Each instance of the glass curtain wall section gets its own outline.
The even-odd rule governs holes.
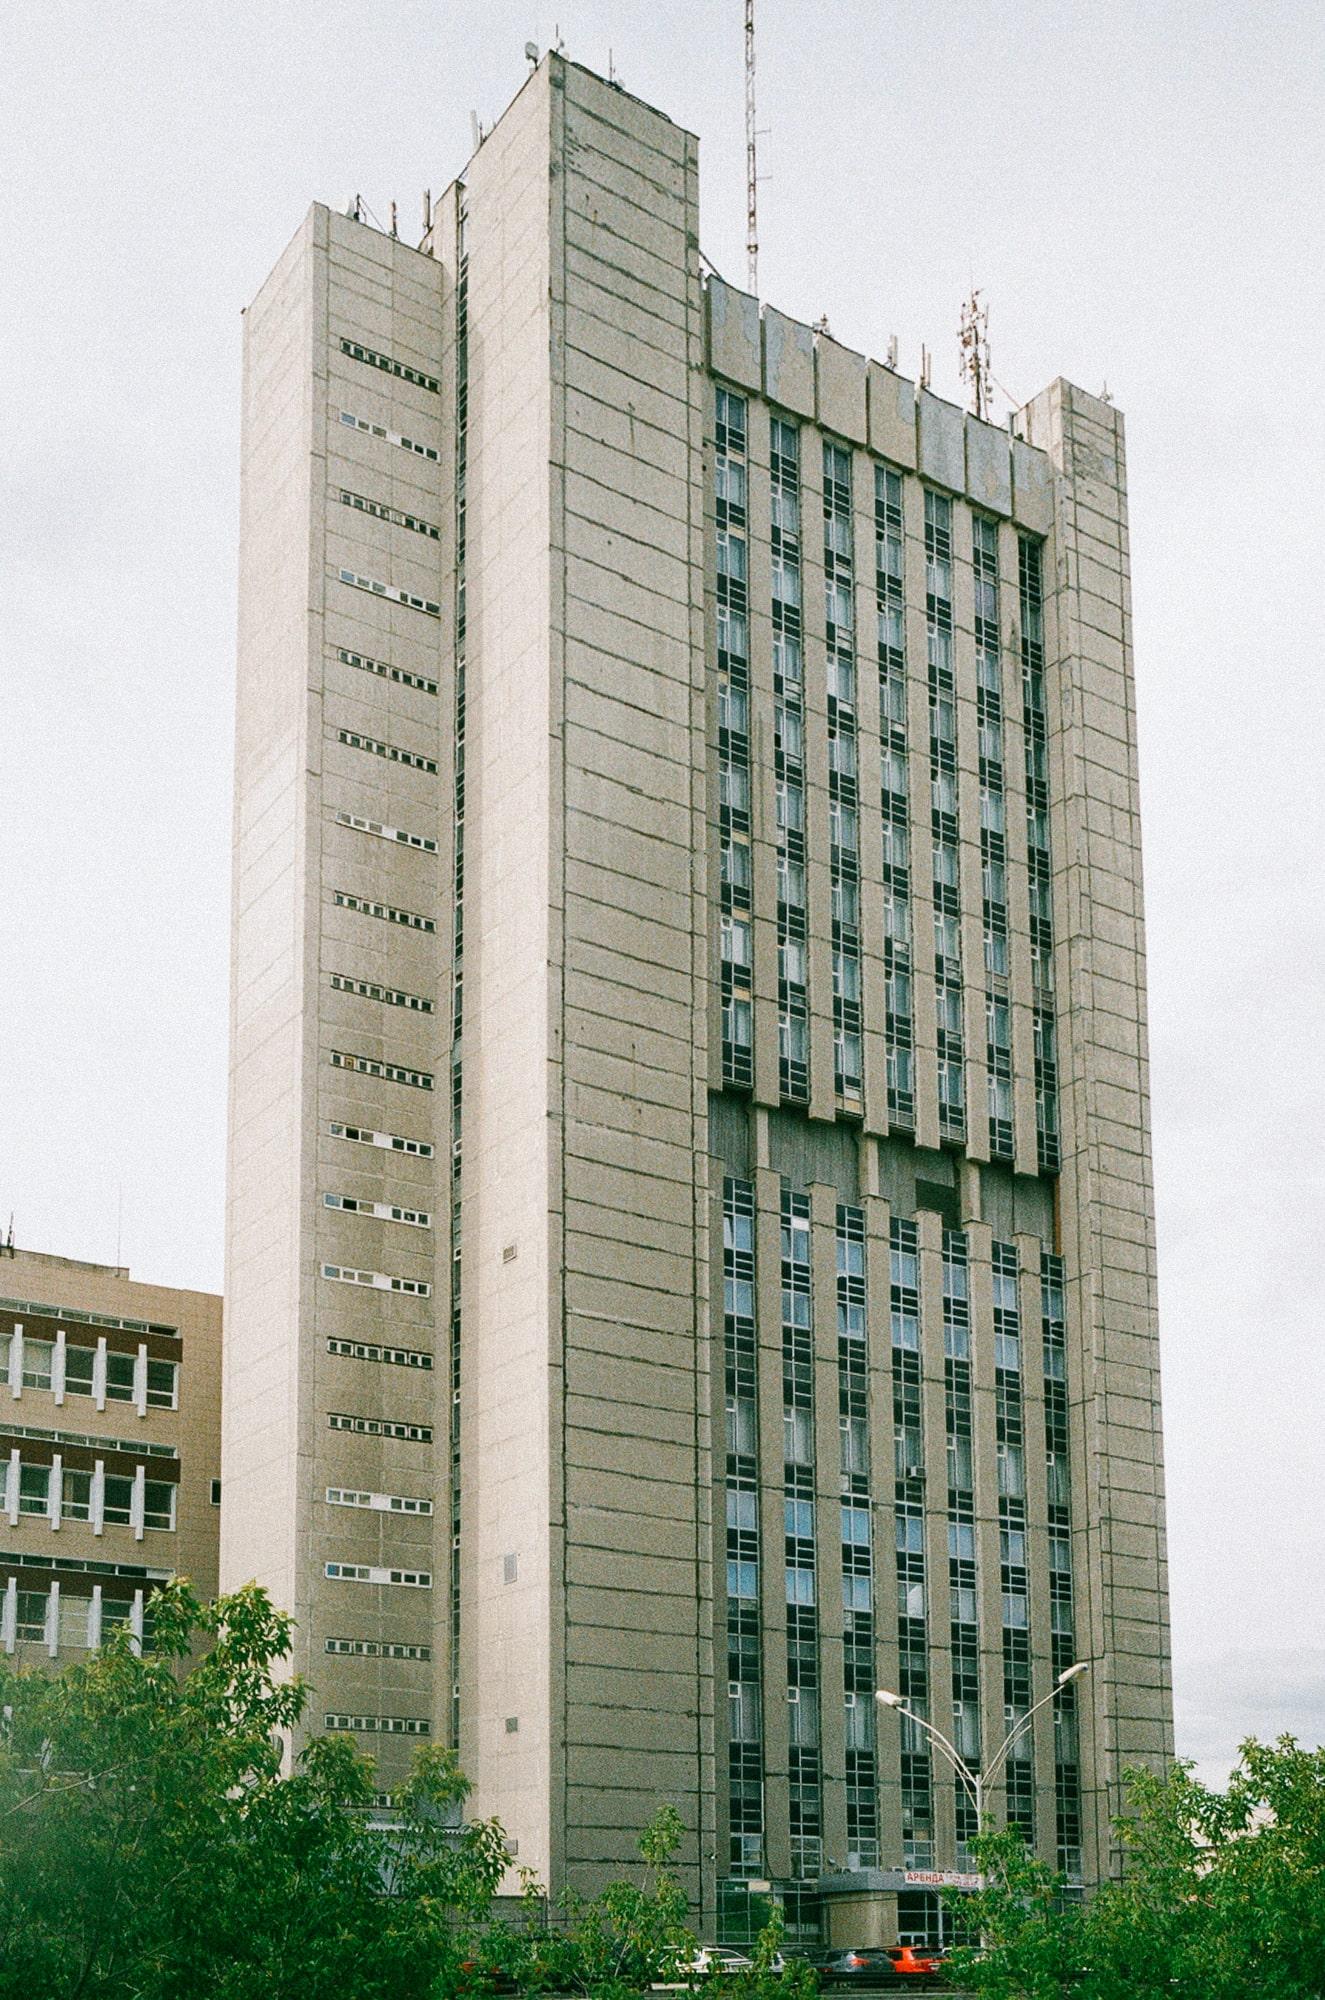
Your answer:
[[[779,1084],[783,1100],[808,1102],[808,1003],[801,537],[799,485],[799,431],[793,423],[773,415],[770,426],[771,579],[775,709],[774,745],[777,815],[779,986]]]
[[[884,908],[885,1020],[888,1119],[891,1127],[912,1131],[914,1124],[911,903],[910,898],[910,821],[907,728],[902,477],[885,466],[875,467],[876,583],[880,701]]]
[[[979,1771],[982,1759],[977,1576],[975,1538],[971,1358],[968,1247],[964,1232],[945,1231],[942,1239],[948,1547],[953,1715],[952,1739],[971,1771]],[[955,1784],[955,1827],[959,1868],[970,1864],[970,1844],[979,1830],[974,1806],[963,1784]]]
[[[456,554],[454,640],[455,653],[453,867],[453,972],[450,1071],[451,1097],[450,1226],[451,1274],[449,1364],[450,1539],[449,1610],[451,1649],[450,1731],[452,1747],[459,1744],[460,1714],[459,1651],[460,1645],[461,1429],[462,1172],[464,908],[465,816],[467,479],[468,434],[468,269],[466,200],[460,188],[457,210],[455,522]]]
[[[957,797],[956,711],[953,666],[952,557],[952,507],[949,498],[927,489],[925,495],[926,579],[931,777],[935,971],[940,1132],[944,1138],[961,1139],[965,1133],[965,1112]]]
[[[720,956],[722,1015],[722,1075],[724,1084],[747,1087],[753,1083],[753,1015],[752,1002],[748,593],[747,406],[745,400],[720,387],[716,391],[714,483],[717,544],[717,603],[719,795],[721,866]]]
[[[986,995],[986,1050],[988,1077],[989,1146],[992,1159],[1012,1161],[1014,1148],[1008,946],[1006,823],[999,600],[998,525],[993,519],[973,516],[974,627],[976,651],[984,960]]]
[[[1033,976],[1035,1065],[1038,1161],[1041,1171],[1056,1172],[1060,1164],[1055,993],[1053,971],[1053,931],[1043,628],[1042,545],[1026,536],[1019,537],[1019,561],[1023,710],[1027,797],[1027,855]]]
[[[929,1689],[924,1524],[924,1453],[919,1321],[919,1266],[916,1224],[894,1218],[890,1225],[890,1292],[895,1460],[894,1518],[899,1676],[898,1690],[917,1716],[929,1718]],[[931,1757],[926,1736],[905,1714],[900,1715],[900,1770],[904,1866],[922,1869],[933,1865],[933,1810]]]
[[[1048,1508],[1051,1663],[1055,1677],[1074,1663],[1076,1646],[1071,1531],[1071,1493],[1063,1267],[1062,1258],[1042,1251],[1041,1262],[1042,1331]],[[1069,1683],[1055,1692],[1054,1729],[1057,1863],[1070,1888],[1079,1893],[1082,1882],[1082,1823],[1077,1684]]]
[[[838,1098],[859,1106],[862,1074],[861,967],[859,916],[859,834],[853,533],[851,510],[851,455],[847,449],[826,441],[823,446],[823,493],[833,970],[833,994],[835,1091]]]
[[[848,1869],[878,1867],[879,1850],[877,1771],[875,1748],[875,1645],[872,1570],[872,1492],[868,1426],[868,1372],[864,1211],[856,1206],[839,1204],[836,1219],[839,1413],[841,1432],[843,1633]]]
[[[729,1876],[746,1881],[763,1875],[764,1825],[762,1687],[759,1615],[759,1524],[757,1432],[757,1353],[753,1185],[728,1177],[723,1188],[726,1443],[729,1826]]]
[[[1014,1245],[993,1243],[992,1265],[1002,1616],[1002,1638],[1005,1733],[1011,1734],[1031,1706],[1030,1620],[1026,1538],[1024,1420],[1017,1253]],[[1034,1778],[1033,1727],[1022,1730],[1004,1766],[1008,1824],[1021,1827],[1028,1841],[1034,1841]]]
[[[791,1874],[797,1880],[815,1880],[822,1871],[822,1796],[820,1755],[814,1425],[814,1369],[810,1215],[809,1200],[783,1188],[781,1253],[784,1408],[784,1480]]]

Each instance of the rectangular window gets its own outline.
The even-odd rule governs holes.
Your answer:
[[[22,1464],[20,1468],[19,1489],[19,1511],[21,1515],[45,1515],[49,1513],[51,1470],[49,1466]]]
[[[107,1473],[104,1480],[104,1503],[103,1518],[107,1525],[130,1525],[132,1520],[133,1478]]]
[[[173,1409],[177,1408],[177,1363],[149,1358],[147,1364],[147,1401],[149,1406]]]
[[[91,1474],[85,1471],[65,1469],[62,1474],[61,1512],[65,1519],[87,1521],[91,1520]]]
[[[106,1397],[108,1401],[134,1402],[135,1396],[136,1356],[108,1352],[106,1356]]]
[[[91,1349],[67,1345],[65,1352],[65,1395],[78,1394],[91,1396],[93,1392],[93,1374],[95,1362],[95,1352]]]
[[[23,1387],[49,1389],[51,1385],[52,1360],[54,1349],[53,1343],[25,1336],[23,1343]]]
[[[176,1525],[176,1499],[177,1489],[173,1483],[147,1480],[144,1487],[144,1528],[173,1531]]]

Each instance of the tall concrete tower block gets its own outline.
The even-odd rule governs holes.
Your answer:
[[[682,1868],[702,1926],[742,1936],[767,1882],[800,1937],[937,1935],[939,1878],[969,1873],[972,1809],[917,1716],[990,1774],[990,1799],[1083,1889],[1106,1870],[1122,1765],[1168,1755],[1170,1736],[1122,426],[1115,410],[1060,382],[1001,431],[702,272],[695,138],[617,87],[550,53],[435,208],[419,248],[317,205],[246,315],[222,1583],[256,1577],[297,1617],[296,1667],[313,1685],[307,1729],[352,1732],[392,1789],[419,1742],[450,1741],[521,1868],[589,1890],[632,1861],[644,1822],[670,1801],[686,1823]]]

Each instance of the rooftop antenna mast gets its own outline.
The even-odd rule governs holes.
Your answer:
[[[758,296],[757,162],[755,66],[754,0],[745,0],[745,109],[747,188],[747,252],[748,286],[751,294]]]
[[[959,338],[962,380],[970,387],[973,411],[977,418],[987,420],[990,414],[992,381],[988,335],[988,305],[982,303],[982,293],[974,288],[961,309]]]

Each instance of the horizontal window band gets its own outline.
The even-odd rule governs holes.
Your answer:
[[[425,1297],[431,1296],[432,1285],[424,1281],[415,1281],[375,1271],[364,1271],[323,1262],[320,1272],[325,1279],[394,1293]]]
[[[342,336],[340,343],[342,353],[361,362],[434,393],[440,393],[439,380],[392,357],[373,350]]]
[[[421,1498],[329,1487],[325,1489],[326,1504],[344,1507],[361,1508],[366,1510],[431,1518],[434,1511],[433,1501]]]
[[[28,1433],[26,1449],[21,1451],[21,1460],[27,1466],[50,1466],[58,1454],[65,1470],[91,1472],[99,1462],[110,1475],[133,1477],[140,1465],[150,1474],[154,1482],[177,1486],[181,1483],[181,1468],[178,1457],[145,1459],[146,1448],[129,1439],[100,1443],[95,1449],[63,1439],[51,1444]],[[7,1459],[17,1447],[16,1431],[0,1425],[0,1460]]]
[[[435,1358],[429,1353],[373,1343],[330,1337],[327,1350],[331,1354],[380,1363],[416,1368],[423,1372],[432,1371]]]
[[[429,1443],[433,1441],[433,1426],[382,1419],[370,1418],[339,1413],[330,1413],[328,1419],[330,1429],[363,1435],[388,1437],[399,1440]]]
[[[341,410],[339,414],[341,424],[380,439],[433,462],[441,462],[438,450],[413,440],[397,432]]]
[[[23,1552],[0,1552],[0,1574],[7,1570],[37,1570],[47,1574],[67,1572],[81,1576],[110,1577],[146,1584],[166,1583],[174,1578],[176,1571],[130,1564],[62,1556],[52,1557]]]
[[[382,502],[375,501],[364,495],[342,488],[338,488],[340,503],[390,524],[400,526],[434,540],[440,540],[440,530],[438,526],[413,516]]]
[[[340,1123],[333,1120],[329,1127],[330,1134],[354,1143],[368,1144],[381,1149],[423,1158],[434,1158],[434,1148],[430,1143],[409,1139],[402,1136]]]
[[[393,1585],[431,1590],[432,1580],[429,1572],[338,1562],[328,1562],[323,1566],[327,1579],[363,1582],[376,1585]]]
[[[337,741],[394,762],[435,775],[438,770],[437,761],[348,729],[338,729]]]
[[[409,1069],[403,1066],[347,1052],[333,1050],[330,1054],[330,1062],[333,1067],[397,1082],[428,1091],[433,1090],[434,1078],[430,1073]]]
[[[388,663],[339,646],[336,650],[336,657],[342,662],[355,668],[435,696],[438,692],[438,682],[396,667]]]
[[[326,1193],[323,1198],[324,1206],[349,1212],[371,1215],[376,1218],[429,1229],[433,1226],[431,1212],[413,1210],[401,1206]]]
[[[427,1662],[432,1660],[432,1648],[428,1645],[416,1645],[400,1642],[361,1640],[334,1636],[326,1638],[324,1650],[328,1655],[370,1658],[413,1660]]]
[[[422,1736],[430,1735],[430,1724],[427,1720],[395,1717],[362,1716],[328,1713],[324,1716],[327,1731],[361,1733],[385,1733]]]
[[[99,1314],[79,1309],[0,1297],[0,1315],[13,1314],[24,1317],[42,1317],[142,1334],[159,1334],[179,1339],[179,1329],[173,1326]]]
[[[6,1423],[0,1423],[0,1439],[28,1439],[49,1443],[56,1447],[78,1447],[97,1452],[129,1454],[136,1458],[149,1457],[170,1460],[178,1467],[179,1455],[176,1446],[121,1437],[116,1438]]]
[[[330,984],[333,990],[349,993],[374,1000],[382,1004],[400,1007],[407,1010],[430,1014],[434,1012],[434,1001],[401,990],[382,986],[375,982],[355,979],[339,974],[330,974]]]
[[[404,831],[346,811],[338,811],[335,815],[336,822],[373,835],[397,844],[434,854],[438,852],[438,843],[432,839]]]
[[[333,892],[334,905],[372,916],[377,919],[428,934],[436,934],[436,921],[418,913],[357,896],[351,892],[337,890]]]
[[[434,617],[440,617],[442,607],[435,602],[375,579],[362,576],[353,570],[338,568],[334,573],[340,581],[350,587],[363,590],[375,596],[419,611]]]

